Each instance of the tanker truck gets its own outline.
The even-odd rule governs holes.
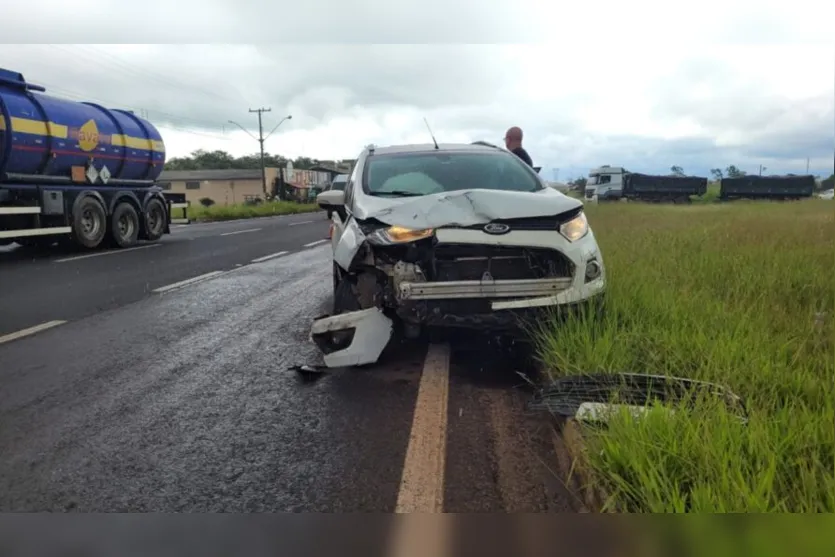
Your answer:
[[[45,88],[26,81],[22,74],[0,68],[0,245],[15,243],[24,245],[47,246],[56,243],[71,243],[91,250],[105,245],[124,248],[132,246],[140,240],[154,241],[170,231],[173,210],[186,208],[185,196],[166,195],[156,182],[165,164],[165,146],[157,129],[150,123],[125,110],[110,110],[96,104],[70,101],[45,95]]]

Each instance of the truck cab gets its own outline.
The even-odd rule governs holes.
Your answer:
[[[627,172],[624,168],[605,165],[598,168],[590,170],[585,192],[585,199],[602,201],[619,200],[622,196],[623,180],[624,176]]]

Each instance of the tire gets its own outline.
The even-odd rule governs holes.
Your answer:
[[[136,244],[138,240],[140,224],[138,214],[132,205],[127,202],[120,202],[115,208],[111,216],[111,237],[115,245],[121,248],[125,248],[130,247]]]
[[[338,266],[334,261],[333,265],[333,269],[332,273],[333,277],[333,289],[334,299],[336,299],[336,291],[338,286],[340,282],[339,270]]]
[[[98,200],[93,197],[88,196],[80,200],[76,206],[72,216],[72,238],[75,243],[89,249],[94,249],[100,246],[107,234],[107,215],[104,207]]]
[[[361,310],[359,301],[353,291],[350,280],[341,280],[335,285],[334,292],[334,315]]]
[[[160,239],[164,233],[168,222],[168,216],[166,207],[159,199],[153,198],[147,204],[143,216],[143,238],[152,241],[156,241]]]

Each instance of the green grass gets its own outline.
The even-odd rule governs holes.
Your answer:
[[[188,217],[194,221],[218,221],[242,219],[301,213],[313,212],[321,210],[316,203],[304,204],[282,201],[268,202],[257,205],[246,205],[242,204],[223,206],[216,205],[207,208],[195,203],[188,208]],[[179,215],[174,214],[175,218]]]
[[[833,285],[835,218],[831,202],[811,200],[791,203],[743,202],[681,206],[626,204],[588,206],[588,216],[602,250],[608,277],[607,309],[603,319],[577,318],[562,326],[547,324],[537,337],[541,357],[555,376],[588,372],[639,372],[681,376],[722,383],[744,398],[749,410],[749,423],[745,426],[704,400],[693,412],[652,412],[644,420],[618,414],[605,430],[587,431],[586,457],[590,479],[607,494],[606,509],[639,512],[835,512],[835,357],[833,353]]]

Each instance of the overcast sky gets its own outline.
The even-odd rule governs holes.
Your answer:
[[[734,164],[754,174],[762,163],[769,173],[804,172],[808,156],[813,174],[832,174],[835,143],[835,47],[832,40],[835,3],[801,0],[791,2],[708,0],[686,4],[637,0],[564,6],[555,0],[474,1],[424,0],[414,10],[375,0],[308,2],[304,8],[281,2],[262,3],[225,0],[143,1],[141,13],[120,16],[105,0],[31,0],[4,7],[4,41],[125,41],[190,42],[285,41],[280,44],[168,45],[0,44],[0,67],[15,70],[59,96],[139,111],[162,131],[170,158],[198,149],[221,149],[240,155],[257,151],[257,141],[226,122],[233,119],[257,134],[257,118],[248,108],[272,107],[264,117],[266,134],[287,114],[293,114],[266,142],[267,151],[293,157],[354,158],[363,145],[429,141],[423,118],[427,118],[439,142],[485,140],[499,143],[509,125],[523,127],[526,147],[548,179],[558,167],[560,180],[576,177],[601,164],[621,165],[635,171],[662,172],[677,164],[690,174],[707,175],[710,168]],[[522,40],[543,44],[436,44],[469,42],[507,43]],[[434,44],[362,44],[396,41]]]

